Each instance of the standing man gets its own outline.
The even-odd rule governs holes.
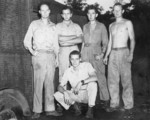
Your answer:
[[[64,18],[63,22],[57,24],[56,28],[57,28],[58,35],[58,39],[60,47],[59,56],[59,80],[60,82],[62,77],[64,73],[64,72],[69,66],[70,65],[69,60],[69,56],[70,52],[74,50],[78,50],[78,48],[77,44],[82,43],[82,31],[79,25],[75,23],[73,23],[71,19],[72,15],[72,10],[68,7],[64,7],[62,10],[62,15],[61,13],[63,20]]]
[[[33,21],[30,25],[24,39],[24,45],[27,50],[31,53],[32,57],[32,62],[34,73],[34,87],[33,106],[33,110],[34,114],[33,114],[32,118],[39,118],[42,111],[43,106],[42,108],[43,101],[42,103],[43,95],[43,86],[45,91],[44,96],[44,102],[45,106],[44,108],[46,112],[46,115],[60,116],[62,114],[60,114],[55,111],[54,98],[53,96],[54,92],[54,87],[53,83],[54,79],[55,68],[58,63],[57,63],[59,47],[58,45],[58,41],[56,31],[55,24],[51,22],[49,18],[50,10],[48,3],[44,2],[42,2],[39,6],[39,14],[41,15],[41,19]]]
[[[103,107],[106,107],[109,102],[109,93],[108,91],[106,78],[105,73],[105,66],[103,62],[103,58],[105,53],[108,41],[108,36],[106,28],[104,24],[97,21],[96,18],[98,16],[98,12],[94,5],[90,5],[87,10],[87,14],[89,21],[90,22],[86,24],[83,29],[84,42],[83,44],[81,54],[83,62],[84,61],[90,62],[96,70],[98,79],[99,90],[99,94],[101,102],[102,105],[103,103]]]
[[[119,82],[121,77],[121,81],[123,88],[122,98],[124,103],[124,108],[121,110],[128,110],[132,109],[134,104],[133,99],[133,90],[131,78],[131,63],[133,59],[133,53],[135,45],[134,33],[133,26],[131,21],[123,18],[122,16],[123,12],[124,12],[121,4],[120,3],[116,3],[113,8],[113,12],[116,19],[116,21],[111,24],[109,28],[110,34],[110,39],[108,45],[106,54],[104,59],[104,63],[107,64],[108,58],[109,55],[108,69],[108,86],[111,98],[110,104],[110,108],[107,109],[108,112],[111,112],[118,109],[119,105],[119,97],[120,99],[119,92]],[[130,46],[128,50],[128,47],[128,38],[130,41]]]
[[[69,106],[73,104],[77,104],[74,102],[81,103],[88,103],[88,110],[86,114],[86,118],[93,118],[93,107],[95,106],[95,102],[97,94],[97,82],[96,84],[97,78],[95,70],[90,63],[86,62],[82,62],[81,64],[81,56],[79,51],[72,51],[69,56],[70,60],[72,66],[66,70],[58,87],[58,92],[56,92],[54,96],[59,103],[67,109],[69,109]],[[72,89],[70,90],[66,90],[64,87],[67,83],[68,81],[71,85]],[[80,112],[81,114],[81,111],[78,111],[78,116]]]

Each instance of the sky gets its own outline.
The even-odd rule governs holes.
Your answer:
[[[101,6],[103,7],[104,11],[103,10],[104,14],[106,11],[110,11],[111,10],[110,7],[112,7],[114,5],[115,1],[122,1],[123,4],[128,3],[132,2],[130,1],[132,0],[83,0],[83,2],[85,2],[89,4],[89,5],[92,4],[97,3]],[[66,3],[67,0],[54,0],[56,1],[63,4],[67,4]]]

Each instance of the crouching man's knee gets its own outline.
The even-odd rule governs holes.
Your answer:
[[[93,91],[97,92],[97,82],[90,82],[89,84],[88,82],[87,89],[89,91]]]

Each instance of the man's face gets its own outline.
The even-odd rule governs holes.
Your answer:
[[[79,66],[81,59],[79,56],[80,55],[71,55],[70,60],[73,67],[75,68]]]
[[[41,5],[39,12],[40,13],[42,18],[49,18],[50,10],[48,6],[44,4],[45,5]]]
[[[114,6],[114,10],[113,13],[116,18],[122,17],[123,11],[123,10],[121,6],[117,5],[118,6]]]
[[[95,11],[94,9],[90,9],[90,11],[89,9],[87,14],[89,21],[95,21],[95,20],[98,15]]]
[[[71,11],[68,9],[64,10],[62,12],[62,17],[63,17],[65,21],[69,21],[71,19],[72,15]]]

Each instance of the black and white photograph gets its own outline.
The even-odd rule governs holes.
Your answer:
[[[0,0],[0,120],[150,120],[150,0]]]

